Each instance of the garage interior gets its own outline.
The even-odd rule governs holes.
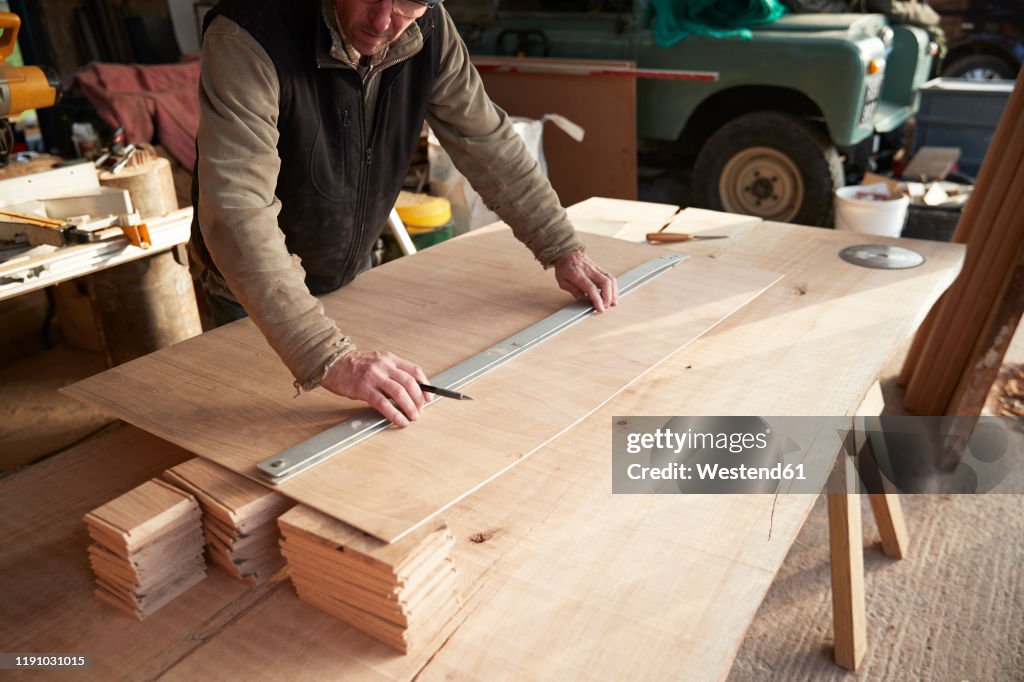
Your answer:
[[[373,426],[378,433],[277,479],[264,466],[365,416],[366,403],[319,389],[303,392],[251,319],[218,326],[189,250],[198,126],[202,20],[216,2],[152,0],[6,0],[0,14],[17,17],[18,47],[1,67],[8,83],[53,75],[61,93],[20,111],[8,91],[9,161],[0,172],[0,486],[9,541],[0,561],[0,667],[61,680],[81,655],[97,679],[235,678],[274,679],[1018,679],[1024,666],[1024,468],[1020,465],[1024,406],[1024,268],[1024,77],[989,51],[965,52],[966,9],[932,1],[949,43],[935,46],[931,29],[873,13],[803,14],[794,9],[661,42],[641,3],[449,2],[428,11],[452,16],[490,98],[513,118],[593,258],[623,283],[650,261],[678,258],[598,316],[515,243],[494,202],[483,201],[425,123],[394,210],[372,249],[372,267],[322,300],[357,345],[411,355],[438,389],[473,395],[473,403],[439,396],[408,430]],[[622,427],[636,417],[656,415],[798,417],[818,426],[812,446],[832,451],[812,494],[628,494],[615,477]],[[871,442],[869,419],[902,417],[1000,425],[1008,433],[998,481],[987,487],[947,460],[923,476],[932,488],[849,481]],[[858,76],[847,140],[828,105],[807,111],[815,86],[840,92],[847,82],[807,76],[806,93],[767,83],[760,68],[741,75],[742,91],[726,92],[735,63],[708,74],[715,44],[734,40],[753,55],[760,41],[783,41],[806,62],[840,41],[860,45],[870,73]],[[496,348],[516,357],[449,382],[437,381]],[[522,334],[581,304],[571,326],[522,343]],[[918,62],[898,96],[895,63],[913,53]],[[693,107],[671,99],[681,85],[705,89]],[[885,52],[873,100],[868,49]],[[89,210],[55,208],[69,194],[89,196]],[[645,63],[639,43],[682,62]],[[836,417],[850,423],[848,435],[820,426]],[[1015,19],[991,11],[1005,32]],[[63,658],[56,668],[26,656]],[[674,4],[651,2],[654,17]],[[689,61],[696,44],[708,62]]]

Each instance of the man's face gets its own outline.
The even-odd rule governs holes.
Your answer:
[[[362,55],[366,56],[378,54],[389,44],[394,42],[414,20],[394,13],[392,0],[380,0],[372,4],[364,0],[335,0],[336,12],[340,29],[347,41]]]

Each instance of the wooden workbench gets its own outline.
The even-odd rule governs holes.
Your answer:
[[[954,278],[964,255],[961,246],[928,242],[907,243],[928,258],[915,270],[887,271],[856,268],[838,260],[839,249],[866,241],[862,235],[752,221],[725,229],[733,238],[666,248],[785,274],[785,279],[702,338],[681,350],[567,433],[444,514],[457,539],[454,555],[466,603],[433,645],[404,657],[297,599],[287,580],[250,589],[217,572],[141,625],[92,598],[81,514],[189,455],[129,427],[0,480],[0,524],[6,541],[0,551],[0,651],[88,653],[93,656],[92,678],[241,679],[479,679],[719,679],[726,675],[745,631],[815,501],[815,496],[612,496],[610,454],[613,415],[851,415],[858,408],[885,362]],[[63,674],[32,671],[33,679]]]
[[[113,366],[201,333],[201,325],[184,247],[189,238],[192,220],[192,207],[147,217],[150,244],[145,248],[132,245],[128,239],[122,237],[95,242],[59,246],[24,246],[6,251],[0,265],[0,301],[75,279],[88,289],[92,313],[108,363]],[[50,161],[40,161],[44,166],[10,167],[0,172],[0,207],[32,201],[87,194],[101,189],[94,165],[87,162],[60,168],[49,168]]]

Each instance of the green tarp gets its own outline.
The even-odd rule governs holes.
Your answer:
[[[717,37],[738,37],[748,40],[752,35],[749,27],[774,21],[787,12],[786,8],[777,0],[650,0],[655,12],[654,37],[659,46],[668,47],[691,35],[705,35]]]

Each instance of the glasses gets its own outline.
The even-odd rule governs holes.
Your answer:
[[[438,3],[432,3],[421,0],[392,0],[392,9],[393,13],[406,18],[414,19],[423,16],[429,8]],[[386,0],[364,0],[367,4],[376,5]]]

